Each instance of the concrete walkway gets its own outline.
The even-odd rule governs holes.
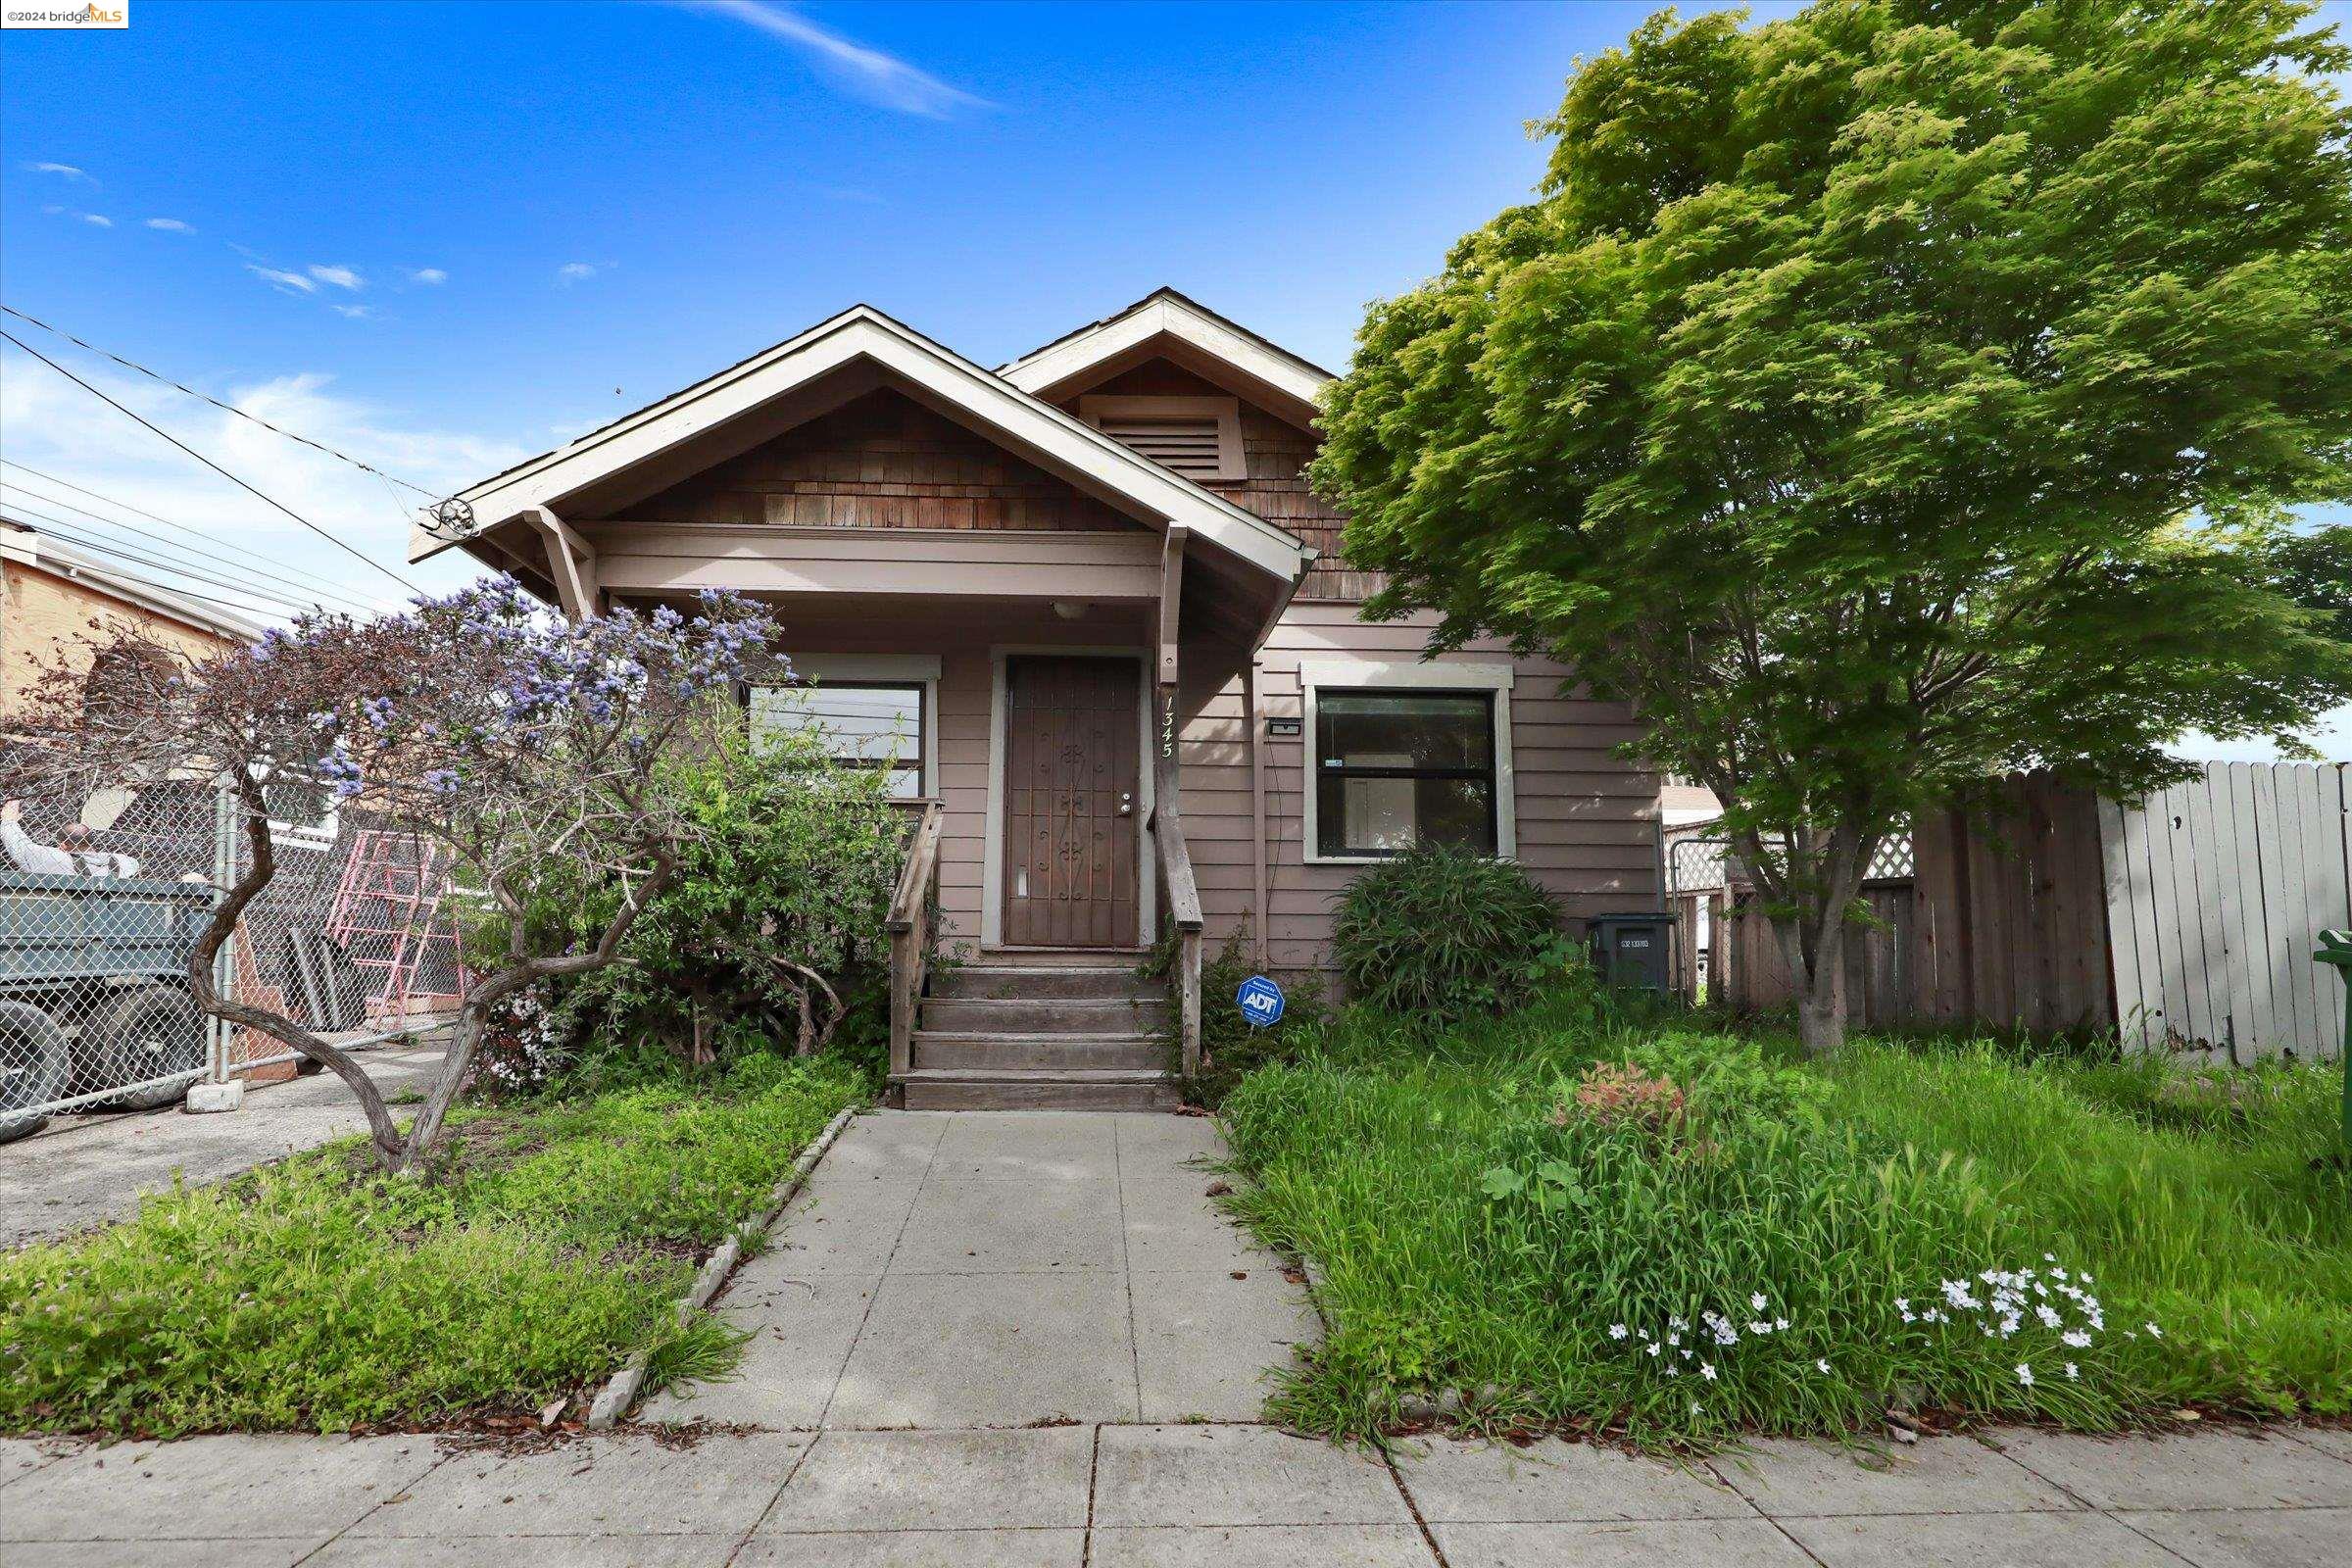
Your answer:
[[[1256,1421],[1265,1391],[1261,1373],[1319,1336],[1303,1289],[1285,1280],[1279,1262],[1213,1210],[1203,1162],[1223,1152],[1211,1122],[1173,1115],[1046,1112],[882,1112],[858,1117],[829,1152],[782,1222],[774,1246],[739,1270],[717,1307],[753,1337],[734,1379],[655,1397],[642,1413],[651,1422],[705,1420],[770,1430],[1018,1427],[1047,1422]]]
[[[195,1117],[176,1110],[58,1115],[38,1134],[0,1147],[0,1249],[12,1249],[89,1228],[130,1212],[144,1194],[169,1190],[176,1173],[192,1186],[216,1182],[295,1152],[366,1130],[366,1119],[349,1088],[324,1073],[249,1088],[242,1110]],[[365,1052],[358,1057],[389,1098],[427,1088],[443,1053],[431,1049]]]
[[[430,1564],[442,1568],[692,1568],[779,1564],[971,1568],[1621,1568],[1690,1563],[1716,1568],[2335,1568],[2352,1539],[2352,1439],[2340,1431],[2101,1441],[2016,1432],[1930,1441],[1886,1458],[1790,1443],[1687,1469],[1555,1441],[1524,1450],[1440,1441],[1386,1462],[1256,1425],[1102,1425],[1022,1429],[710,1433],[687,1446],[640,1432],[515,1456],[440,1450],[431,1439],[216,1438],[48,1453],[24,1441],[0,1441],[0,1562],[46,1568],[270,1568]]]

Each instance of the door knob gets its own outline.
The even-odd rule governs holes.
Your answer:
[[[1118,814],[1124,816],[1132,814],[1132,792],[1122,792],[1119,798]]]

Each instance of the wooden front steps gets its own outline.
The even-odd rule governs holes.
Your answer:
[[[1178,1101],[1169,1073],[1168,1002],[1164,987],[1137,973],[1143,955],[1124,951],[1002,951],[986,953],[979,962],[938,966],[919,1006],[908,1070],[894,1081],[907,1109],[1037,1109],[1165,1110]]]

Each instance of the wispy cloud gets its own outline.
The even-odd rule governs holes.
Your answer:
[[[336,303],[329,307],[340,316],[351,318],[368,318],[373,314],[368,306]]]
[[[307,270],[313,279],[356,292],[364,287],[364,280],[356,270],[348,267],[313,265]]]
[[[271,284],[285,290],[309,294],[316,294],[318,284],[302,273],[247,263],[247,270]]]
[[[153,229],[177,233],[196,233],[194,226],[180,220],[169,218],[151,218],[145,220],[145,226]]]
[[[556,276],[559,283],[566,286],[592,278],[612,265],[609,263],[592,263],[575,261],[564,264],[557,270]]]
[[[111,228],[115,226],[113,220],[107,216],[91,213],[82,213],[75,215],[85,223],[105,228]]]
[[[409,271],[408,275],[409,281],[415,284],[429,286],[442,284],[447,281],[448,274],[444,270],[437,268],[424,268]]]
[[[74,166],[56,162],[29,162],[22,166],[30,172],[54,174],[73,180],[87,182],[96,185],[96,181],[82,170]]]
[[[990,101],[959,89],[890,54],[854,41],[819,24],[787,6],[753,0],[683,0],[693,8],[724,15],[797,47],[844,90],[859,98],[902,113],[945,120],[960,111],[994,108]]]

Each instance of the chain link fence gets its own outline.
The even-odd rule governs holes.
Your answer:
[[[294,1076],[300,1058],[271,1036],[204,1017],[189,991],[188,961],[217,903],[245,867],[249,847],[230,795],[208,780],[101,791],[82,800],[30,799],[13,804],[0,827],[0,1142],[32,1133],[58,1112],[155,1108],[176,1102],[196,1080],[267,1082]],[[323,821],[271,821],[276,873],[214,963],[214,984],[225,996],[277,1012],[335,1043],[355,1048],[419,1033],[455,1007],[463,989],[456,898],[445,858],[419,840],[348,811]]]

